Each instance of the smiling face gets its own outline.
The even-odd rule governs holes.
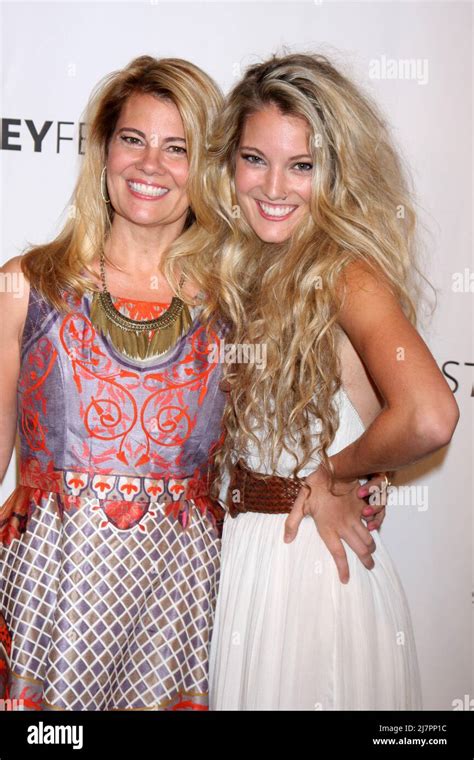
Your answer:
[[[107,187],[112,206],[117,214],[135,224],[146,225],[175,224],[178,228],[184,225],[189,204],[186,189],[188,174],[188,161],[184,128],[178,109],[171,101],[160,99],[152,95],[137,93],[129,97],[124,105],[109,144],[107,162]]]
[[[247,221],[259,238],[266,242],[280,243],[288,239],[296,226],[309,211],[313,162],[308,150],[309,128],[304,118],[282,114],[276,105],[271,104],[248,116],[245,121],[236,157],[235,182],[237,201]]]

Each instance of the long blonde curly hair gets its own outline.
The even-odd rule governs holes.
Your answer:
[[[189,229],[195,223],[209,225],[210,209],[202,203],[204,166],[213,121],[222,106],[223,96],[217,84],[201,69],[188,61],[177,58],[156,59],[145,54],[132,60],[125,68],[108,74],[95,87],[87,104],[83,118],[88,127],[86,149],[78,178],[70,200],[67,221],[57,237],[49,243],[33,246],[22,256],[21,265],[23,273],[34,287],[60,311],[69,311],[70,307],[61,297],[61,289],[72,291],[81,296],[87,288],[95,289],[91,264],[98,251],[103,250],[113,222],[114,211],[110,204],[105,203],[101,194],[101,174],[107,158],[108,146],[125,103],[132,94],[148,93],[173,102],[177,107],[183,122],[189,160],[189,171],[187,189],[190,205],[184,229]]]
[[[286,54],[251,66],[226,98],[226,104],[217,121],[211,143],[204,187],[215,195],[215,212],[211,237],[196,227],[175,243],[165,264],[170,277],[183,270],[206,288],[208,296],[205,312],[211,322],[221,313],[230,321],[232,340],[238,344],[265,344],[267,353],[264,369],[251,362],[225,366],[225,376],[231,390],[225,416],[226,439],[217,459],[221,467],[232,461],[233,452],[246,452],[253,443],[274,472],[283,449],[297,457],[293,475],[300,481],[299,472],[317,453],[332,474],[327,452],[340,423],[334,397],[341,385],[341,370],[337,352],[337,317],[342,301],[337,284],[344,268],[352,261],[362,261],[385,279],[413,326],[417,323],[415,302],[421,291],[415,275],[422,275],[415,263],[415,209],[406,174],[387,125],[374,103],[322,54]],[[238,210],[234,181],[235,159],[246,117],[272,103],[283,113],[305,118],[311,133],[309,149],[314,162],[310,213],[296,228],[290,239],[281,244],[261,242]],[[310,421],[322,420],[321,434],[315,445],[310,432]]]

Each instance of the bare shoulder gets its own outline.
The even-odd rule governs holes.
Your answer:
[[[389,281],[382,269],[374,263],[370,264],[360,260],[356,260],[349,263],[341,272],[337,285],[340,294],[344,293],[347,299],[357,299],[357,297],[361,297],[373,295],[382,295],[398,303],[390,287]]]
[[[20,342],[27,313],[30,290],[29,281],[22,272],[21,263],[22,256],[15,256],[0,267],[0,299],[2,319],[2,337],[7,341],[15,338]]]
[[[339,295],[343,296],[342,307],[338,316],[338,322],[359,352],[365,347],[365,343],[369,339],[373,342],[376,332],[380,335],[387,330],[394,331],[404,335],[414,334],[414,329],[405,315],[402,307],[392,288],[388,278],[378,265],[370,266],[367,262],[357,261],[347,265],[340,276],[336,285]]]

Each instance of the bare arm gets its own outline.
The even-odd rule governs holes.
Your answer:
[[[384,284],[362,265],[356,264],[346,267],[347,297],[338,321],[359,354],[385,402],[385,406],[360,438],[330,458],[337,479],[352,480],[364,473],[394,470],[417,461],[450,442],[459,418],[459,410],[453,395],[426,344],[404,314],[400,306]]]
[[[0,481],[3,481],[7,469],[14,449],[16,430],[17,406],[16,393],[20,367],[20,343],[27,312],[29,293],[29,286],[28,282],[21,272],[20,264],[21,256],[11,258],[0,270],[0,313],[1,317],[0,334],[0,355],[1,359],[0,376]]]
[[[339,318],[339,322],[367,369],[385,404],[382,410],[359,439],[329,458],[336,476],[335,492],[329,490],[329,479],[325,468],[321,466],[305,480],[312,487],[310,495],[302,488],[285,523],[285,541],[290,542],[295,539],[299,524],[305,515],[312,515],[318,531],[335,561],[341,582],[349,581],[349,565],[342,539],[351,548],[369,570],[375,565],[371,555],[377,547],[366,527],[362,525],[360,503],[355,493],[359,485],[358,478],[370,473],[394,470],[418,460],[448,443],[451,438],[459,417],[458,407],[451,392],[427,346],[409,321],[383,281],[383,275],[379,279],[363,265],[357,263],[346,267],[347,296]]]

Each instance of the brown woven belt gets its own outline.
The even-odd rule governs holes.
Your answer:
[[[296,480],[273,475],[263,479],[256,477],[253,472],[246,467],[239,461],[234,468],[228,491],[228,506],[231,517],[235,517],[242,512],[257,512],[271,514],[289,513],[301,487]]]

